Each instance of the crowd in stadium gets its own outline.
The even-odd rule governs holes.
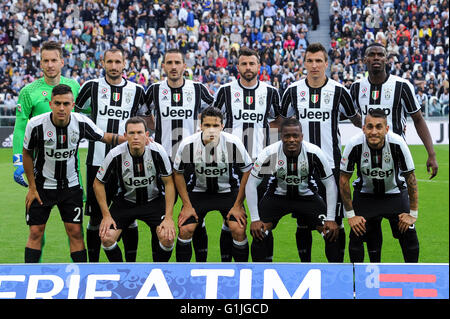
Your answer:
[[[283,93],[289,84],[304,76],[303,55],[309,42],[308,33],[316,27],[315,2],[300,0],[291,2],[284,0],[200,1],[193,0],[135,1],[116,0],[108,1],[65,1],[47,0],[41,1],[1,0],[0,5],[0,103],[0,115],[13,115],[17,97],[21,88],[41,76],[38,51],[41,43],[47,40],[61,41],[65,54],[65,65],[61,75],[75,79],[81,84],[87,80],[101,76],[101,54],[113,45],[121,47],[128,53],[125,77],[145,87],[164,78],[161,72],[162,56],[167,49],[177,47],[186,54],[187,77],[204,83],[213,95],[220,85],[229,82],[237,73],[236,65],[239,48],[245,46],[257,49],[261,57],[260,80],[269,82]],[[408,79],[414,84],[417,96],[428,116],[448,115],[449,94],[448,67],[448,22],[449,12],[447,0],[333,0],[330,6],[330,33],[329,54],[330,76],[348,87],[356,79],[365,75],[366,70],[362,58],[366,46],[375,41],[385,44],[388,50],[391,72]]]

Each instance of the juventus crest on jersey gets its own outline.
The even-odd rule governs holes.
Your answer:
[[[411,154],[407,145],[402,137],[392,132],[386,133],[385,143],[382,149],[376,150],[369,147],[365,136],[362,132],[353,137],[345,147],[342,158],[340,167],[341,171],[352,174],[356,163],[358,177],[353,184],[356,191],[378,195],[399,193],[401,189],[405,188],[405,180],[403,174],[414,170],[414,163]]]
[[[320,147],[323,151],[328,159],[331,169],[339,165],[341,153],[340,131],[338,125],[340,112],[350,119],[357,114],[350,95],[345,88],[340,83],[328,78],[326,82],[321,88],[313,88],[309,86],[306,79],[295,82],[288,87],[283,95],[281,109],[281,114],[286,117],[290,117],[294,116],[299,119],[302,126],[303,137],[305,141],[312,143]]]
[[[104,132],[99,128],[88,118],[82,114],[72,113],[69,124],[65,127],[58,127],[54,125],[51,119],[52,113],[48,112],[31,118],[26,127],[24,142],[24,148],[30,151],[34,150],[34,163],[36,184],[46,189],[65,189],[70,187],[74,187],[79,185],[77,153],[80,140],[84,138],[94,141],[99,141],[103,138]]]
[[[79,111],[91,107],[91,117],[95,124],[106,132],[124,135],[125,130],[125,122],[131,117],[145,113],[145,92],[143,87],[123,78],[121,85],[111,85],[103,78],[90,80],[84,83],[76,100],[76,109]],[[86,162],[89,165],[100,166],[107,153],[111,150],[110,146],[102,143],[97,143],[91,142],[89,145],[88,154]]]
[[[174,170],[180,173],[184,171],[186,165],[193,165],[194,167],[191,183],[194,186],[193,191],[198,192],[221,193],[230,192],[232,187],[237,187],[239,184],[238,176],[233,173],[235,167],[240,169],[243,172],[248,171],[252,165],[252,161],[241,141],[235,136],[225,132],[221,132],[218,145],[215,146],[211,143],[204,145],[202,138],[202,132],[198,132],[184,139],[181,143],[174,160]]]
[[[147,89],[146,96],[146,100],[150,110],[154,112],[156,122],[155,129],[155,141],[162,144],[170,157],[175,155],[180,142],[184,138],[193,134],[196,130],[198,116],[205,107],[211,105],[214,99],[203,84],[185,79],[183,86],[176,88],[171,88],[168,84],[167,80],[152,85]]]
[[[369,79],[365,78],[355,81],[350,88],[350,92],[356,106],[360,111],[362,116],[363,122],[370,109],[382,108],[387,117],[387,122],[391,130],[395,133],[404,136],[404,128],[406,124],[406,114],[412,114],[420,111],[420,105],[415,95],[413,85],[407,80],[391,74],[382,85],[375,85],[370,83]]]
[[[276,118],[279,114],[279,93],[275,88],[259,80],[255,88],[244,88],[237,79],[220,87],[216,95],[214,106],[220,109],[225,115],[225,130],[240,138],[243,142],[251,157],[255,158],[262,149],[270,143],[269,119]],[[277,138],[277,131],[275,131],[275,138]]]
[[[96,178],[105,184],[113,173],[118,177],[119,186],[118,197],[137,204],[144,204],[162,195],[164,191],[162,182],[159,177],[170,176],[172,172],[171,164],[166,152],[162,146],[155,141],[146,146],[143,156],[135,157],[130,154],[128,147],[128,143],[124,143],[112,149],[105,158],[97,173]]]
[[[285,195],[290,198],[294,198],[298,196],[312,195],[315,186],[312,175],[315,170],[320,179],[324,179],[333,175],[327,159],[325,155],[320,148],[313,144],[302,140],[301,153],[296,157],[288,157],[284,154],[282,140],[265,148],[259,155],[253,166],[251,173],[255,178],[263,178],[264,175],[272,175],[269,181],[268,193],[279,195]]]

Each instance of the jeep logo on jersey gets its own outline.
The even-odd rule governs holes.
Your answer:
[[[193,115],[193,111],[189,109],[178,108],[174,108],[166,107],[165,111],[161,112],[162,117],[169,117],[175,119],[187,119],[192,117]]]
[[[329,119],[330,117],[330,112],[326,111],[319,111],[321,110],[314,111],[304,108],[299,112],[299,116],[301,119],[320,120],[325,121]]]
[[[237,120],[240,120],[254,122],[258,123],[262,121],[263,121],[264,115],[259,113],[254,112],[250,112],[243,110],[239,110],[239,111],[236,115],[232,116]]]
[[[149,185],[155,180],[155,175],[148,177],[137,177],[129,178],[126,180],[124,180],[124,184],[130,187],[141,187]]]
[[[388,169],[390,170],[385,171],[379,168],[375,168],[371,170],[368,168],[364,168],[366,169],[361,169],[361,172],[368,177],[376,179],[382,179],[389,178],[393,173],[393,169]]]
[[[119,108],[108,108],[108,104],[107,106],[106,104],[103,110],[99,110],[99,114],[101,115],[105,115],[110,118],[112,119],[125,120],[129,118],[130,116],[130,112]]]
[[[195,170],[199,174],[207,176],[222,176],[227,173],[227,168],[209,168],[201,167]]]
[[[76,149],[50,149],[46,151],[46,155],[49,157],[53,158],[55,160],[59,160],[61,161],[66,160],[75,155],[76,153]]]
[[[375,109],[381,109],[383,110],[385,115],[388,116],[391,112],[390,108],[373,107],[368,107],[366,104],[362,109],[362,114],[365,115],[369,114],[369,112],[373,111]]]
[[[295,176],[289,175],[287,176],[281,176],[280,178],[288,185],[298,185],[307,180],[308,178],[308,176]]]

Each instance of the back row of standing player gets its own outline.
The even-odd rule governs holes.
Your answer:
[[[76,107],[79,111],[90,112],[92,120],[104,131],[119,134],[124,134],[126,120],[136,115],[155,115],[147,117],[148,125],[155,130],[155,141],[161,144],[173,162],[180,144],[186,147],[184,139],[196,133],[198,116],[207,105],[214,105],[222,111],[226,128],[241,141],[253,162],[264,147],[276,141],[268,139],[270,127],[279,128],[282,117],[296,116],[301,122],[304,140],[318,146],[325,160],[320,161],[332,171],[336,185],[339,180],[339,163],[341,159],[340,138],[338,124],[340,118],[349,118],[355,126],[361,127],[361,115],[365,116],[370,108],[382,108],[387,115],[388,123],[394,132],[403,136],[406,123],[406,114],[410,114],[429,154],[427,166],[432,168],[432,178],[437,172],[437,165],[429,132],[414,97],[412,85],[397,77],[385,73],[386,53],[383,47],[375,45],[368,48],[365,56],[370,78],[354,83],[349,94],[342,85],[328,78],[325,73],[328,66],[327,54],[322,45],[316,43],[310,45],[306,51],[305,66],[308,72],[307,78],[294,83],[286,90],[281,101],[276,89],[256,79],[260,65],[258,55],[250,49],[243,48],[240,53],[238,65],[240,78],[222,86],[214,99],[203,85],[183,78],[185,66],[183,55],[177,51],[168,51],[164,57],[163,68],[167,75],[167,80],[154,84],[145,92],[142,87],[122,78],[125,62],[123,52],[114,49],[104,52],[105,77],[86,82],[79,91],[75,87]],[[87,197],[85,213],[90,216],[86,237],[90,261],[98,261],[100,249],[99,231],[102,214],[92,187],[96,174],[111,148],[100,142],[90,142],[87,159]],[[232,255],[236,261],[245,261],[248,257],[248,242],[241,232],[235,231],[232,236],[228,221],[231,214],[245,226],[245,211],[239,210],[231,211],[232,206],[223,210],[224,223],[221,233],[220,248],[223,261],[230,261]],[[345,235],[342,222],[343,214],[342,204],[338,198],[336,207],[331,210],[328,204],[328,217],[333,216],[332,220],[325,218],[324,226],[330,231],[325,237],[325,252],[329,262],[342,262],[344,257]],[[250,231],[255,238],[253,260],[270,260],[273,253],[273,236],[259,217],[252,198],[252,205],[249,204],[251,219]],[[181,231],[177,243],[177,260],[184,261],[190,260],[190,242],[192,238],[197,261],[206,261],[207,247],[206,227],[192,227],[187,231]],[[318,188],[320,196],[332,204],[334,196],[326,182],[318,182],[327,176],[315,169],[315,179],[309,180],[304,190],[298,185],[286,183],[271,187],[282,194],[291,194],[295,188],[296,197],[299,191]],[[299,217],[296,237],[300,260],[311,261],[312,225]],[[123,234],[126,261],[135,261],[138,237],[137,222],[125,227]],[[418,249],[408,249],[409,246],[419,247],[414,227],[408,241],[400,240],[405,261],[418,261]],[[305,168],[301,160],[289,164],[287,159],[279,159],[277,168],[285,175],[301,175],[299,171]],[[209,181],[205,188],[197,188],[195,193],[220,193],[222,186],[216,177],[214,184]],[[56,50],[57,55],[50,68],[42,64],[44,74],[62,67],[61,53]],[[117,181],[108,181],[106,194],[109,202],[116,191]],[[368,241],[373,240],[372,247],[381,247],[381,227],[378,223],[378,235]],[[158,245],[155,227],[151,227],[154,255]],[[21,181],[20,162],[15,159],[16,170],[15,179]],[[187,177],[196,172],[179,169],[180,162],[175,161],[174,166]],[[189,205],[184,199],[181,215],[188,218],[185,214]],[[199,226],[204,226],[203,213],[197,221]],[[24,112],[22,98],[19,102],[21,108],[18,117]],[[369,255],[376,262],[380,252]],[[207,196],[201,196],[199,202],[206,202]],[[187,197],[177,187],[182,199]],[[264,189],[267,184],[265,180],[259,188]],[[397,229],[399,225],[392,223],[393,230]],[[202,182],[197,178],[193,186]],[[250,176],[244,172],[242,178]],[[27,111],[26,118],[33,112]],[[16,120],[15,137],[18,124]],[[19,154],[14,147],[14,154]]]

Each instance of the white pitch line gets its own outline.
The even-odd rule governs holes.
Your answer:
[[[417,181],[424,182],[439,183],[449,183],[449,181],[447,180],[441,181],[443,180],[435,180],[421,179],[417,179]]]

